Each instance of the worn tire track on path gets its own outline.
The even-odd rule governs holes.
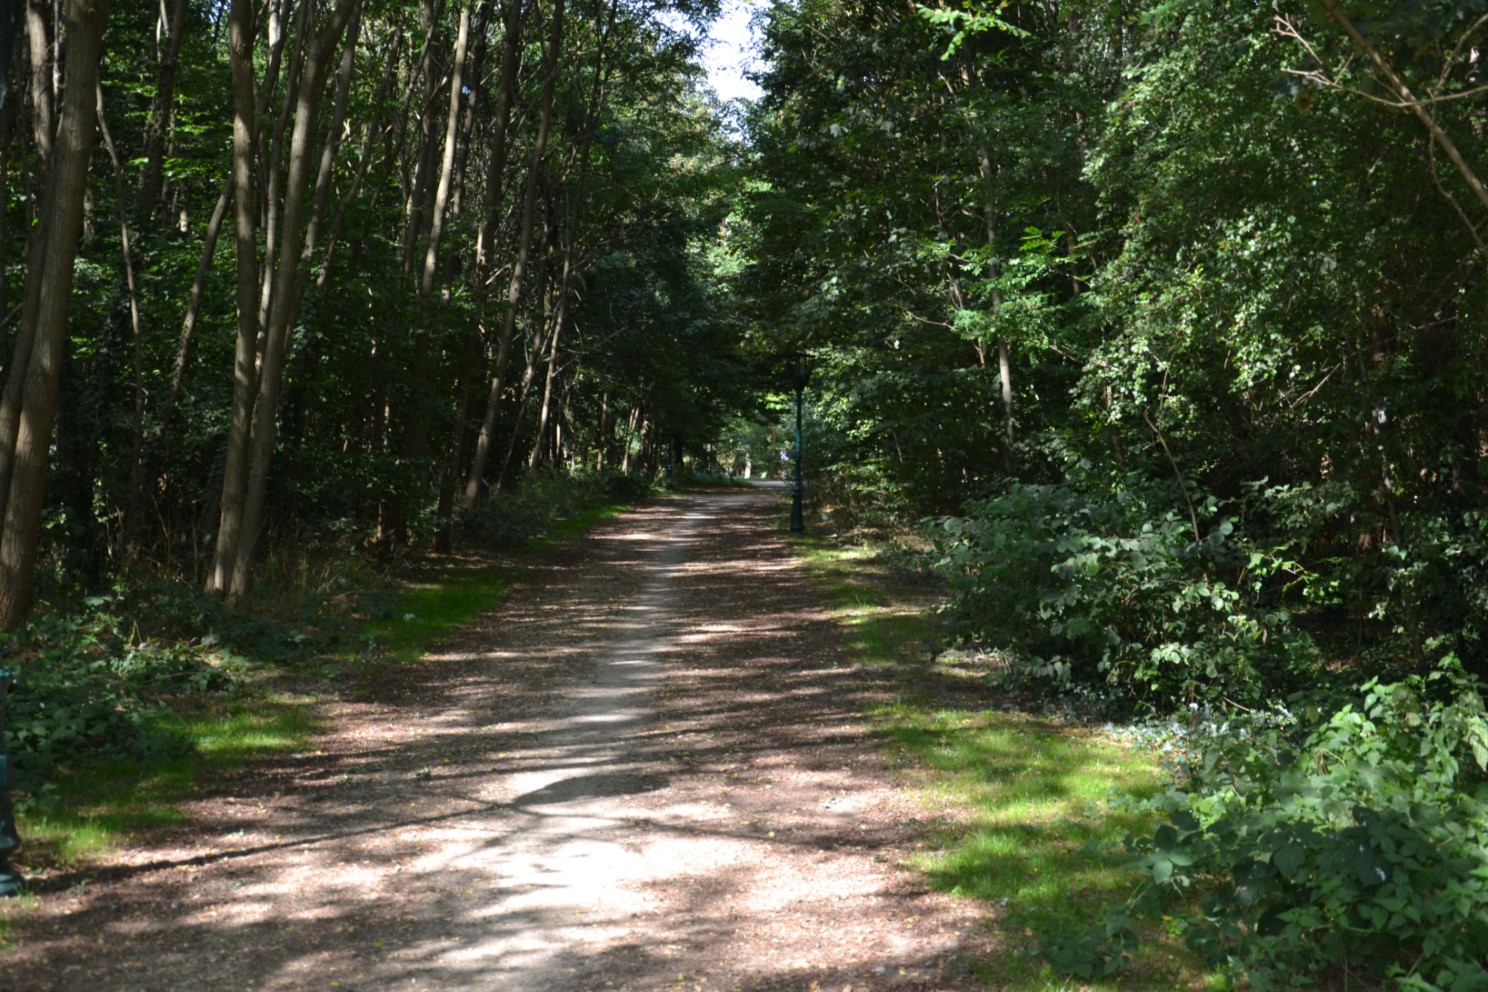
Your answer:
[[[925,812],[900,789],[858,714],[885,686],[843,654],[838,633],[778,529],[778,491],[683,496],[650,503],[602,526],[540,566],[504,603],[443,647],[380,683],[374,700],[335,702],[328,713],[335,729],[315,750],[219,783],[187,807],[196,827],[83,872],[19,929],[19,950],[0,959],[0,990],[105,992],[130,990],[459,989],[528,992],[607,990],[958,990],[978,988],[967,967],[980,930],[975,908],[927,891],[901,864],[916,843]]]

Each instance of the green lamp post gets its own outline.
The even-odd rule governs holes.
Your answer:
[[[24,889],[24,880],[16,870],[10,866],[9,857],[21,844],[15,823],[11,797],[11,761],[4,747],[4,720],[6,695],[14,680],[12,673],[4,668],[0,668],[0,897],[18,896]]]

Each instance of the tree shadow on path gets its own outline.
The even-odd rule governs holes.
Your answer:
[[[310,753],[278,759],[206,787],[188,809],[197,827],[155,847],[52,878],[35,917],[17,928],[18,950],[0,959],[0,990],[490,989],[494,990],[707,989],[949,989],[973,988],[963,953],[975,944],[976,913],[930,892],[897,866],[914,847],[921,811],[898,791],[859,715],[867,699],[886,690],[876,676],[848,665],[838,634],[778,529],[779,494],[756,492],[659,500],[604,525],[546,562],[505,604],[419,662],[387,675],[370,701],[342,702],[331,715],[337,728]]]

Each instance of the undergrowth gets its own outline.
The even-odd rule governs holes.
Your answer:
[[[1044,992],[1071,987],[1050,965],[1041,935],[1051,932],[1082,932],[1100,923],[1105,905],[1127,892],[1140,878],[1102,850],[1153,821],[1149,811],[1112,809],[1113,789],[1140,796],[1156,794],[1160,782],[1157,760],[1106,733],[1022,711],[997,689],[988,666],[973,655],[931,653],[937,635],[923,590],[912,589],[869,551],[840,549],[813,539],[802,546],[814,571],[830,589],[835,611],[855,658],[889,673],[897,695],[870,714],[892,754],[923,789],[927,807],[936,813],[925,845],[910,863],[938,889],[977,900],[989,914],[993,946],[980,965],[987,986],[1011,992]],[[1096,990],[1217,987],[1220,979],[1158,925],[1149,925],[1143,947],[1125,974],[1089,977],[1086,987]]]

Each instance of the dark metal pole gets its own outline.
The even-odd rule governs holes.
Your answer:
[[[795,473],[791,515],[790,531],[794,533],[804,533],[804,526],[802,505],[803,497],[802,464],[802,401],[805,375],[798,369],[795,382],[796,390],[796,426]]]
[[[9,670],[0,667],[0,897],[16,896],[24,890],[24,879],[9,863],[9,857],[21,844],[14,818],[11,797],[11,761],[4,747],[4,723],[5,697],[14,680]]]

